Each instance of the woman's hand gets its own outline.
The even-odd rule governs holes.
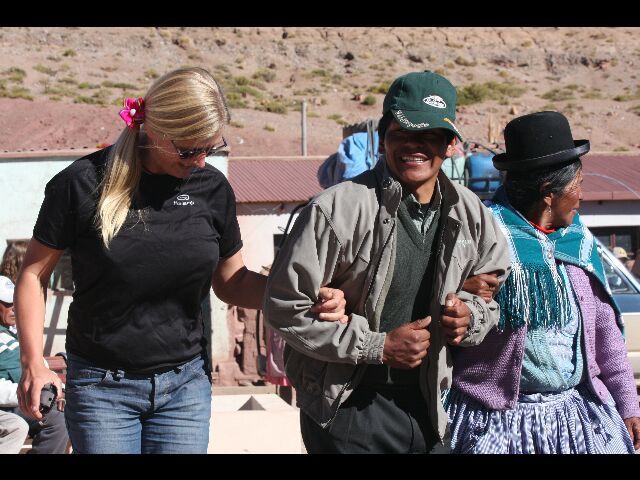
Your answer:
[[[484,299],[486,303],[490,303],[499,286],[497,275],[493,272],[488,274],[480,274],[473,276],[467,278],[464,283],[462,289],[463,290],[478,296]]]
[[[346,302],[343,290],[326,287],[321,287],[319,293],[319,298],[320,300],[311,307],[310,311],[314,313],[319,313],[320,320],[327,321],[338,321],[343,324],[349,322],[349,317],[345,314]]]
[[[24,414],[37,420],[43,420],[43,415],[39,410],[41,390],[45,384],[50,383],[56,385],[59,399],[62,395],[62,385],[61,381],[57,375],[45,366],[43,361],[41,365],[37,365],[32,367],[23,369],[17,392],[18,400],[20,408]]]
[[[624,420],[626,426],[632,439],[635,450],[640,450],[640,417],[632,417]]]

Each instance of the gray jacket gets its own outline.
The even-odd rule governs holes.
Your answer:
[[[270,272],[264,303],[265,321],[286,339],[285,358],[286,375],[296,389],[299,407],[325,428],[332,420],[338,408],[356,387],[368,363],[381,364],[386,333],[378,332],[381,313],[394,269],[397,232],[395,227],[402,191],[400,183],[391,177],[383,157],[374,169],[324,191],[303,208]],[[421,389],[430,407],[430,417],[442,440],[447,424],[447,417],[440,400],[441,391],[450,387],[452,366],[450,353],[439,324],[446,293],[455,292],[471,309],[474,320],[462,346],[476,346],[499,319],[499,307],[495,301],[487,304],[480,298],[459,290],[468,275],[498,271],[501,285],[510,271],[510,259],[506,240],[492,214],[470,190],[454,184],[441,172],[438,178],[443,191],[441,220],[444,224],[438,246],[434,293],[430,306],[432,314],[430,347],[428,351],[428,362],[423,362],[420,374]],[[321,285],[344,290],[350,321],[346,323],[320,321],[316,314],[309,312]]]

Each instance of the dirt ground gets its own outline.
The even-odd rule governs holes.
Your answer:
[[[342,138],[342,124],[380,117],[384,88],[397,76],[410,71],[430,69],[446,75],[470,100],[458,109],[458,126],[467,139],[478,141],[502,140],[502,128],[513,116],[544,109],[560,110],[569,117],[575,138],[590,138],[593,151],[640,151],[640,82],[636,74],[640,58],[640,28],[555,28],[551,27],[503,28],[398,28],[386,27],[330,28],[224,27],[152,28],[0,27],[0,151],[82,148],[112,143],[124,126],[117,114],[123,97],[142,95],[157,76],[183,64],[206,67],[221,80],[232,106],[232,123],[225,133],[235,155],[297,155],[301,153],[300,101],[307,100],[308,154],[329,156]]]

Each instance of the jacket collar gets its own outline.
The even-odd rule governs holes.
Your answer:
[[[444,214],[448,214],[453,206],[460,202],[460,198],[455,186],[441,169],[438,174],[438,181],[440,185],[441,189],[442,197],[442,210]]]
[[[384,155],[381,155],[379,160],[374,168],[374,171],[379,188],[379,199],[383,207],[393,216],[395,216],[400,204],[402,197],[402,186],[391,174],[386,162]]]

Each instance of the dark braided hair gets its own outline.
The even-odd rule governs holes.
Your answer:
[[[577,176],[582,167],[582,161],[578,158],[574,162],[552,169],[547,168],[514,172],[507,172],[504,185],[509,201],[514,208],[523,214],[544,197],[552,193],[557,194],[561,193]]]

